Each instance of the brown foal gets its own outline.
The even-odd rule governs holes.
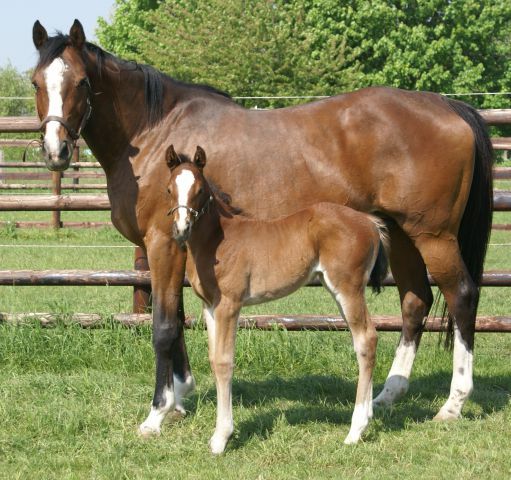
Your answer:
[[[209,338],[209,357],[217,388],[217,419],[215,431],[210,441],[211,451],[216,454],[222,453],[233,431],[231,386],[234,364],[234,345],[239,314],[242,306],[266,302],[291,294],[317,274],[337,303],[351,330],[359,367],[359,378],[351,427],[345,440],[346,444],[356,443],[367,426],[372,414],[372,379],[377,339],[365,302],[365,289],[370,279],[377,289],[388,268],[383,247],[387,232],[381,220],[350,208],[330,203],[319,203],[288,216],[272,221],[254,220],[232,214],[230,207],[217,197],[203,175],[206,158],[204,150],[198,146],[193,162],[182,161],[171,144],[166,153],[166,160],[171,172],[169,187],[173,236],[188,252],[186,272],[195,293],[202,299]]]

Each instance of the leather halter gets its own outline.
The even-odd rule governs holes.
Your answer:
[[[192,225],[198,221],[209,209],[210,204],[213,200],[213,196],[211,194],[206,201],[204,205],[200,210],[196,210],[186,205],[178,205],[172,208],[168,211],[167,216],[171,215],[180,208],[184,208],[191,214],[192,218]]]
[[[79,138],[82,130],[85,126],[91,115],[92,111],[92,107],[90,101],[90,97],[91,87],[89,81],[87,77],[86,82],[87,90],[86,109],[79,126],[77,131],[70,126],[66,119],[62,117],[53,115],[48,116],[43,119],[40,125],[40,130],[42,131],[44,127],[48,122],[52,121],[56,121],[60,123],[67,131],[69,135],[75,144]]]

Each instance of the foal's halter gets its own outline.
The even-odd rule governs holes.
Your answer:
[[[42,121],[40,125],[40,130],[42,131],[44,127],[48,122],[52,121],[56,121],[60,123],[67,131],[69,135],[73,141],[73,146],[75,146],[77,141],[79,138],[82,130],[85,126],[90,117],[92,112],[92,108],[90,100],[91,86],[88,78],[84,81],[87,88],[86,109],[79,126],[77,130],[73,129],[69,124],[63,117],[52,115],[45,117]]]
[[[213,196],[211,194],[203,206],[200,210],[196,210],[186,205],[178,205],[172,208],[168,211],[167,216],[171,215],[177,210],[181,208],[186,209],[192,218],[192,225],[198,221],[209,209],[210,205],[213,200]]]

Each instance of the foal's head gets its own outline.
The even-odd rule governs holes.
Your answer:
[[[203,149],[198,145],[192,162],[182,160],[175,151],[172,144],[166,150],[166,161],[171,173],[168,189],[170,196],[171,208],[168,213],[172,218],[173,225],[172,230],[174,238],[181,244],[187,241],[190,235],[192,227],[207,210],[213,198],[209,186],[202,173],[206,162],[206,155]]]

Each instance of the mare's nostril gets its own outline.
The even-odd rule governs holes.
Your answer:
[[[60,150],[59,153],[59,158],[64,159],[68,159],[70,156],[70,149],[69,144],[67,141],[63,141],[61,144]]]

